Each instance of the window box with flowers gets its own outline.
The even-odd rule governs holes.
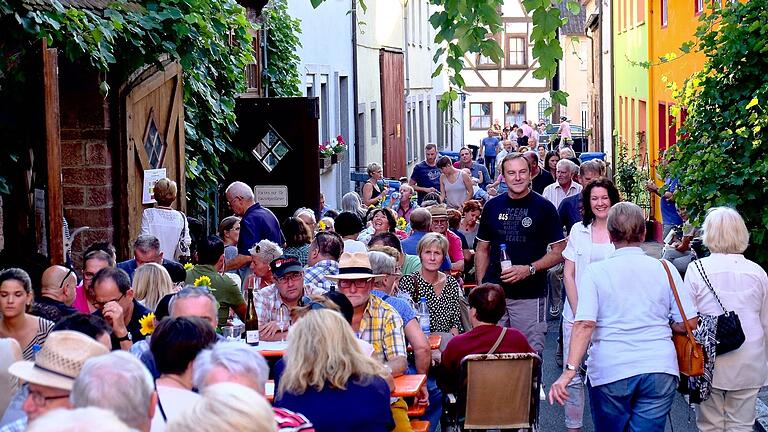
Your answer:
[[[332,140],[323,143],[319,145],[320,169],[321,174],[327,172],[331,169],[333,164],[341,163],[345,158],[347,149],[346,144],[342,136],[340,134]]]

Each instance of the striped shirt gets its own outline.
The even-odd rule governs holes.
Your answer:
[[[30,341],[23,351],[23,359],[29,361],[33,361],[36,353],[44,343],[47,337],[54,325],[54,323],[41,317],[34,317],[38,319],[38,330],[34,337]]]

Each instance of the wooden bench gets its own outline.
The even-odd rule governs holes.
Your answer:
[[[425,414],[427,405],[426,405],[412,404],[414,405],[408,406],[407,414],[409,418],[415,418],[423,416]]]
[[[411,420],[410,424],[414,432],[428,432],[429,430],[430,422],[428,421],[416,420]]]

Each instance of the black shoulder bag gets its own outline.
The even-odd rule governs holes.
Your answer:
[[[713,295],[723,311],[723,314],[717,316],[716,339],[716,346],[715,351],[718,356],[730,352],[739,348],[745,342],[745,336],[738,315],[733,311],[727,311],[724,307],[708,278],[699,259],[694,259],[694,263],[705,284]]]

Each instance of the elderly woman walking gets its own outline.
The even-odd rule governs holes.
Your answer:
[[[755,409],[757,393],[768,381],[768,357],[766,353],[768,332],[768,278],[765,271],[757,264],[745,258],[743,252],[748,247],[749,233],[742,218],[736,210],[719,206],[709,211],[704,222],[703,241],[712,253],[709,257],[690,263],[684,280],[690,291],[693,302],[702,315],[721,315],[726,311],[735,311],[739,317],[746,340],[740,347],[728,353],[716,355],[710,397],[701,403],[697,416],[697,428],[703,432],[726,431],[731,432],[752,431],[755,420]]]
[[[671,339],[672,331],[684,331],[683,319],[672,292],[666,272],[661,262],[646,255],[640,247],[645,237],[645,220],[642,210],[633,203],[623,202],[615,205],[609,212],[607,220],[608,233],[616,251],[603,260],[590,264],[579,278],[578,305],[564,372],[552,386],[549,393],[550,403],[558,402],[562,404],[569,398],[567,387],[575,375],[590,342],[592,342],[587,373],[592,415],[596,431],[641,431],[645,432],[664,431],[667,415],[671,408],[677,385],[679,372],[675,349]],[[696,317],[696,311],[679,275],[672,270],[671,274],[675,282],[686,317]],[[670,329],[670,314],[675,322]],[[691,324],[695,327],[697,318],[693,318]]]

